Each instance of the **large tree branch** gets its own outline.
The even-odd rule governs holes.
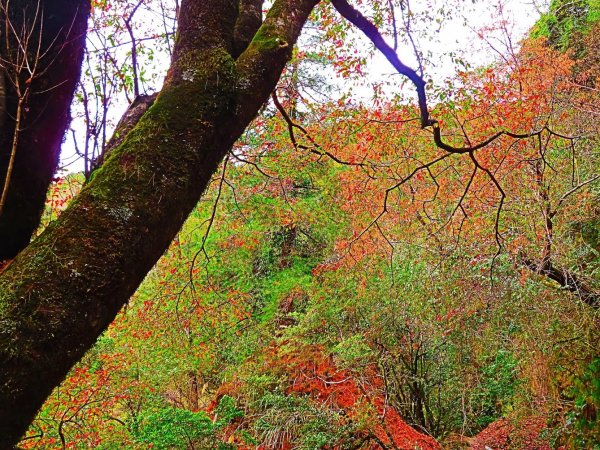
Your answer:
[[[521,260],[527,268],[533,272],[544,276],[558,283],[563,288],[576,295],[585,303],[594,308],[600,307],[600,292],[596,291],[587,285],[575,274],[568,270],[559,268],[553,265],[551,261],[546,260],[539,264],[530,259],[524,258]]]
[[[18,440],[47,396],[111,322],[167,247],[197,202],[219,164],[273,90],[302,28],[317,0],[277,0],[254,38],[236,62],[229,52],[235,15],[229,16],[231,2],[185,0],[182,4],[179,31],[171,67],[163,89],[150,109],[109,157],[66,211],[20,254],[0,276],[0,448],[8,448]],[[206,10],[206,4],[215,4],[216,10]],[[213,24],[216,32],[205,33]]]
[[[254,36],[262,24],[262,12],[263,0],[239,0],[239,11],[234,31],[233,55],[236,57],[240,55],[248,46]]]
[[[450,153],[463,154],[470,154],[487,146],[502,136],[508,136],[515,139],[522,139],[537,136],[546,131],[553,135],[566,139],[574,139],[570,137],[561,135],[551,130],[547,125],[535,131],[523,133],[516,133],[504,130],[497,132],[482,142],[464,147],[457,147],[444,142],[440,126],[438,121],[430,117],[426,92],[425,90],[426,84],[421,75],[401,61],[396,52],[385,40],[376,26],[372,23],[359,11],[353,7],[345,0],[331,0],[332,5],[342,16],[358,28],[389,61],[399,74],[406,76],[415,86],[417,93],[421,124],[422,128],[432,127],[434,141],[437,147]]]
[[[155,101],[158,94],[157,93],[150,95],[140,95],[136,97],[121,118],[114,131],[113,135],[106,145],[104,152],[94,161],[92,161],[92,171],[101,166],[103,162],[107,159],[111,152],[121,144],[129,133],[138,123]]]
[[[399,58],[395,50],[389,46],[379,31],[377,27],[373,24],[345,0],[332,0],[331,3],[340,14],[364,33],[371,41],[374,45],[386,58],[398,72],[398,73],[407,77],[416,87],[421,118],[421,127],[427,127],[436,123],[429,118],[429,114],[425,89],[426,84],[422,77],[415,71],[403,63]]]
[[[467,195],[472,182],[478,170],[484,172],[500,194],[500,198],[494,224],[496,241],[498,245],[498,250],[493,260],[499,255],[502,248],[502,237],[500,231],[500,221],[502,210],[506,195],[494,172],[480,164],[474,153],[486,147],[502,137],[509,137],[513,139],[525,139],[533,137],[541,138],[543,133],[573,142],[575,137],[563,135],[553,130],[546,124],[534,130],[522,133],[500,130],[478,143],[458,147],[445,142],[439,122],[430,116],[425,88],[426,84],[421,74],[404,64],[397,55],[396,50],[387,43],[376,26],[372,23],[359,11],[349,4],[347,0],[331,0],[333,7],[347,20],[358,28],[389,61],[399,74],[406,76],[414,85],[416,89],[420,114],[420,120],[422,128],[431,127],[435,145],[446,152],[442,157],[420,166],[407,177],[395,185],[387,189],[382,212],[358,235],[357,239],[374,226],[379,226],[378,222],[387,211],[387,200],[390,192],[398,188],[412,177],[416,171],[427,169],[451,154],[467,154],[474,164],[474,170],[468,182],[465,190],[457,206],[450,217],[451,219],[459,208],[463,211],[462,202]],[[526,266],[556,281],[565,288],[577,294],[586,303],[597,308],[599,300],[599,294],[588,287],[576,276],[569,272],[555,268],[548,259],[541,267],[530,261],[525,262]],[[568,192],[560,200],[556,208],[570,195],[580,188],[598,179],[594,177]],[[548,213],[548,221],[557,212]]]

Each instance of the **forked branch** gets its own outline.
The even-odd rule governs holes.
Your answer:
[[[426,164],[421,164],[411,173],[396,184],[386,190],[383,208],[375,218],[357,238],[357,239],[374,226],[378,226],[378,222],[387,211],[387,203],[390,193],[404,184],[418,172],[426,169],[431,175],[430,168],[451,154],[467,154],[473,164],[473,171],[468,181],[461,197],[448,220],[450,220],[459,209],[465,214],[462,204],[478,171],[483,172],[500,194],[494,225],[495,237],[498,248],[497,257],[502,247],[502,238],[499,224],[503,207],[506,197],[505,191],[496,177],[495,172],[482,165],[476,157],[475,152],[486,147],[503,136],[515,139],[525,139],[533,137],[541,138],[543,133],[573,142],[575,138],[563,135],[554,131],[546,123],[538,129],[524,133],[517,133],[505,130],[498,131],[489,137],[478,143],[471,144],[467,138],[468,146],[454,146],[444,141],[439,122],[430,116],[425,88],[426,83],[421,74],[409,67],[400,60],[394,48],[387,44],[377,27],[359,11],[349,4],[347,0],[331,0],[333,7],[347,20],[363,32],[376,48],[381,52],[397,71],[400,74],[405,76],[414,84],[417,94],[421,128],[431,128],[435,145],[447,153],[443,156],[433,160]],[[413,49],[416,49],[413,41]]]
[[[291,142],[295,148],[306,150],[321,157],[326,156],[337,163],[344,165],[353,166],[366,167],[369,165],[361,162],[357,163],[342,160],[330,152],[322,148],[314,139],[303,126],[293,121],[279,100],[275,91],[274,91],[271,96],[275,106],[288,126],[288,130]],[[312,148],[303,144],[298,143],[294,131],[295,129],[299,130],[312,143]]]

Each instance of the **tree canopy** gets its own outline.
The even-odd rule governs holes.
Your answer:
[[[0,446],[11,449],[34,423],[21,445],[111,445],[156,445],[166,448],[398,448],[407,444],[439,449],[436,439],[452,439],[468,430],[476,432],[515,409],[529,413],[543,397],[544,414],[580,425],[555,439],[584,446],[598,436],[596,410],[600,397],[592,382],[597,370],[598,252],[598,111],[595,2],[572,11],[555,2],[520,49],[510,43],[497,62],[482,68],[465,68],[445,83],[427,84],[427,58],[415,44],[414,17],[409,2],[371,2],[354,6],[344,0],[276,0],[268,7],[260,0],[184,0],[171,11],[160,1],[164,30],[156,36],[170,50],[171,63],[159,94],[144,95],[144,62],[153,60],[131,24],[146,3],[16,0],[2,2],[3,42],[0,53],[4,89],[0,163],[0,259],[6,260],[0,272]],[[413,97],[384,98],[369,106],[355,104],[347,97],[328,99],[318,72],[332,67],[349,81],[360,78],[364,60],[347,45],[353,40],[370,43],[412,87]],[[83,177],[54,178],[74,94],[81,103],[86,124]],[[107,138],[110,89],[119,90],[132,102],[111,139]],[[110,51],[123,45],[98,31],[115,26],[126,38],[128,66],[120,66]],[[90,10],[102,47],[93,54],[85,40]],[[417,55],[412,69],[397,50],[401,35]],[[308,23],[318,31],[304,49],[296,43]],[[155,358],[164,373],[149,376],[138,366]],[[574,356],[579,360],[572,374],[558,369]],[[567,396],[571,409],[558,417],[561,396]],[[536,415],[530,428],[548,428]],[[176,350],[189,359],[177,367]],[[426,11],[421,19],[440,20],[438,15]],[[499,18],[497,28],[507,33],[508,24]],[[544,431],[520,438],[534,442]],[[525,392],[529,406],[515,402]],[[150,276],[122,313],[149,271]],[[64,391],[52,392],[64,380]],[[213,400],[201,407],[203,395]]]

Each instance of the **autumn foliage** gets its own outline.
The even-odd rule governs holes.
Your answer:
[[[299,52],[283,78],[274,100],[237,144],[180,234],[108,331],[47,402],[22,444],[22,448],[99,448],[332,449],[388,449],[493,448],[512,449],[590,448],[598,429],[598,325],[597,308],[599,248],[597,89],[581,84],[597,76],[597,63],[589,54],[584,67],[571,53],[552,48],[544,38],[529,39],[494,65],[461,72],[430,93],[436,98],[431,113],[438,120],[444,143],[461,150],[490,140],[478,150],[449,152],[434,144],[431,128],[421,128],[415,104],[397,97],[366,106],[340,99],[309,106],[302,92],[302,65],[329,58],[344,79],[362,74],[362,56]],[[62,178],[53,185],[47,205],[49,221],[61,211],[75,180]],[[346,31],[326,7],[316,12],[330,38],[345,37]]]

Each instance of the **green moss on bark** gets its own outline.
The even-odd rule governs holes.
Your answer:
[[[265,27],[235,63],[223,38],[204,37],[197,21],[203,11],[213,3],[223,5],[226,13],[232,2],[202,2],[183,0],[182,11],[195,17],[183,17],[172,66],[163,89],[152,106],[109,157],[69,207],[41,236],[24,250],[0,276],[0,405],[0,448],[7,448],[17,442],[47,396],[110,323],[169,244],[200,197],[221,161],[273,90],[299,33],[316,0],[276,0],[281,16],[270,13]],[[222,27],[216,32],[225,37],[233,33]]]
[[[279,33],[275,26],[269,26],[267,27],[263,27],[257,32],[252,41],[252,44],[254,44],[257,50],[262,52],[267,51],[272,51],[278,49],[283,49],[289,47],[289,45],[283,35]]]

